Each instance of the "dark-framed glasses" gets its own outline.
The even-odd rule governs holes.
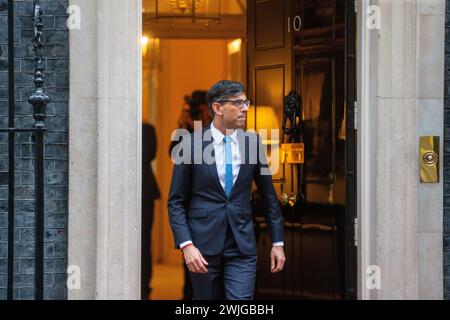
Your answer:
[[[218,100],[217,102],[222,104],[225,103],[230,103],[237,107],[239,107],[241,110],[245,106],[248,108],[250,105],[250,100],[248,99],[244,100],[240,99],[236,100]]]

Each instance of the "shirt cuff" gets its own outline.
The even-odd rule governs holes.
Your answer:
[[[193,243],[191,240],[187,240],[189,241],[182,242],[179,246],[180,249],[182,249],[186,246],[190,244],[194,244]]]
[[[282,241],[278,241],[280,242],[275,242],[274,241],[273,246],[279,246],[283,247],[284,246],[284,242]]]

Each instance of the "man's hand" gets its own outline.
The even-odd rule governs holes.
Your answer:
[[[284,266],[285,260],[286,260],[283,247],[281,246],[273,246],[271,252],[271,271],[272,273],[276,273],[282,271]]]
[[[185,262],[188,268],[191,272],[198,273],[204,273],[208,272],[207,268],[206,267],[208,264],[206,260],[203,257],[199,250],[193,245],[190,245],[183,249],[183,254]]]

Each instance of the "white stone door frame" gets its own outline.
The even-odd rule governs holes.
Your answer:
[[[70,281],[68,299],[140,299],[141,219],[141,141],[142,83],[141,79],[142,63],[140,43],[142,28],[142,0],[70,0],[70,4],[80,7],[81,29],[70,29],[69,177],[69,201],[68,252],[69,266],[74,266],[72,278],[81,277],[80,287]]]
[[[366,25],[367,17],[364,13],[367,6],[368,0],[363,0],[358,3],[357,21],[356,25],[357,43],[356,47],[357,49],[357,109],[357,176],[357,216],[358,222],[357,229],[355,230],[358,241],[357,256],[357,285],[358,299],[368,299],[368,292],[365,285],[365,273],[361,270],[365,270],[369,264],[370,258],[370,248],[369,244],[370,234],[370,223],[366,213],[370,212],[371,191],[371,186],[370,175],[364,174],[372,165],[372,159],[370,156],[370,118],[369,110],[370,66],[370,48],[367,42],[370,42],[370,31],[364,27]]]
[[[443,71],[444,53],[426,49],[431,45],[434,49],[444,44],[444,0],[413,1],[373,0],[358,0],[357,46],[358,128],[357,162],[358,268],[358,299],[392,299],[442,298],[442,183],[425,186],[418,183],[417,139],[419,135],[442,135]],[[68,252],[69,265],[81,281],[80,286],[69,289],[69,299],[140,299],[141,181],[141,59],[140,40],[142,29],[142,0],[70,0],[70,4],[80,6],[81,28],[70,30],[69,176],[69,201]],[[380,32],[367,30],[365,9],[369,3],[378,3],[386,16]],[[370,264],[381,265],[383,288],[379,291],[367,289],[365,271]],[[392,166],[399,156],[402,160],[401,166]],[[398,120],[395,126],[390,124],[390,117]]]
[[[358,299],[442,299],[443,285],[442,236],[443,200],[442,168],[440,172],[440,183],[424,184],[419,183],[419,136],[426,135],[441,136],[440,150],[443,150],[443,90],[445,27],[445,0],[418,0],[406,1],[384,0],[358,0],[357,29],[357,94],[358,100],[357,161],[358,269]],[[369,266],[380,267],[381,289],[368,288],[366,271]],[[380,30],[369,29],[366,24],[368,17],[367,8],[371,4],[378,8],[381,19]],[[443,163],[442,151],[439,163]]]
[[[69,265],[79,267],[81,283],[80,288],[69,289],[69,299],[140,299],[140,261],[141,149],[141,55],[139,41],[142,33],[141,14],[141,0],[71,0],[70,5],[79,5],[81,14],[81,29],[70,30],[70,120],[69,210]],[[370,168],[370,158],[367,153],[369,133],[369,117],[364,106],[368,101],[359,100],[360,105],[358,139],[358,216],[360,220],[358,259],[358,290],[360,298],[368,298],[362,285],[364,276],[360,271],[367,263],[370,253],[368,241],[370,229],[367,221],[361,212],[369,212],[363,207],[370,205],[370,181],[364,172]],[[370,97],[364,90],[368,90],[368,56],[370,52],[366,43],[370,37],[363,32],[364,16],[358,14],[358,85],[358,97]]]
[[[81,29],[70,30],[70,71],[69,214],[69,266],[79,267],[81,283],[80,288],[69,289],[69,299],[140,299],[140,261],[141,149],[141,54],[139,42],[142,31],[141,17],[142,7],[141,0],[70,0],[70,4],[79,6],[81,14]],[[367,115],[362,110],[359,114],[360,120],[358,155],[359,162],[358,189],[358,212],[362,211],[361,204],[367,205],[370,198],[370,184],[363,179],[367,176],[363,172],[371,166],[360,141],[366,141],[367,137],[362,130],[369,130]],[[369,253],[367,240],[370,230],[361,216],[358,261],[365,263],[364,257]],[[370,53],[367,49],[362,55],[361,48],[365,48],[365,36],[358,32],[358,58]],[[358,268],[358,291],[364,296],[359,263]],[[358,83],[366,81],[361,75],[367,76],[367,69],[359,69]],[[361,18],[358,14],[358,30],[360,32]]]

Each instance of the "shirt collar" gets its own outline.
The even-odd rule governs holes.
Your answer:
[[[211,131],[213,139],[216,144],[222,143],[225,136],[221,131],[214,127],[213,122],[211,122]],[[237,142],[237,130],[234,130],[232,134],[229,136],[236,145]]]

